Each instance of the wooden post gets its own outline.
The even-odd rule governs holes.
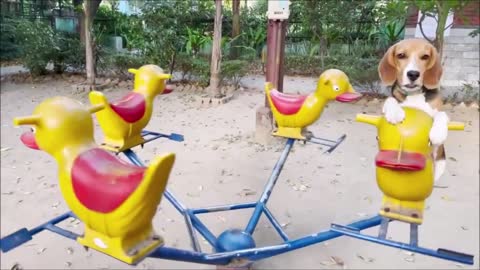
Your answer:
[[[269,18],[267,26],[267,50],[266,73],[266,82],[271,82],[278,91],[283,92],[284,62],[285,41],[287,21],[289,13],[288,7],[289,3],[286,1],[274,3],[273,3],[271,8],[269,1]],[[255,138],[257,142],[264,144],[268,144],[272,139],[271,133],[274,127],[274,121],[271,110],[269,106],[267,97],[265,95],[265,105],[258,108],[256,112],[256,127]],[[276,13],[273,9],[275,5],[282,5],[282,7],[278,6],[276,8],[280,7],[285,13],[276,18]],[[286,2],[287,7],[284,6]]]

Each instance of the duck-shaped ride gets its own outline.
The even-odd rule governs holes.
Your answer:
[[[14,125],[32,125],[35,131],[22,134],[21,139],[28,147],[42,150],[53,156],[58,164],[59,185],[63,196],[69,208],[85,225],[84,235],[76,240],[83,245],[105,253],[127,263],[133,264],[163,243],[163,239],[153,231],[152,221],[163,194],[176,156],[171,152],[153,160],[148,167],[135,166],[124,161],[94,143],[94,128],[91,114],[104,109],[101,105],[88,108],[76,100],[64,97],[53,97],[45,100],[37,106],[31,116],[14,118]]]
[[[429,133],[433,123],[432,117],[419,109],[404,107],[405,119],[402,123],[395,125],[391,124],[382,116],[377,116],[362,114],[357,114],[356,121],[376,125],[379,151],[375,158],[377,183],[380,189],[384,193],[380,214],[385,217],[415,224],[421,224],[423,220],[423,214],[425,201],[431,194],[434,182],[433,147],[429,140]],[[447,127],[451,130],[464,130],[464,123],[450,122]]]
[[[170,93],[171,89],[165,86],[165,80],[171,78],[171,74],[165,74],[161,68],[155,65],[145,65],[138,69],[129,69],[129,72],[135,74],[134,81],[134,89],[118,101],[109,103],[104,94],[98,91],[90,91],[89,98],[92,105],[102,105],[106,108],[96,113],[97,120],[104,134],[104,142],[102,146],[111,151],[120,152],[133,147],[145,143],[141,133],[143,129],[148,123],[152,114],[154,98],[160,94]]]
[[[273,85],[269,82],[266,83],[265,88],[266,95],[275,120],[277,124],[277,129],[272,135],[290,138],[305,140],[306,138],[303,132],[306,127],[314,123],[320,117],[324,107],[329,101],[334,100],[342,102],[351,102],[360,99],[362,95],[355,92],[346,74],[340,70],[336,69],[330,69],[325,71],[321,74],[317,83],[316,91],[308,95],[303,95],[285,94],[273,89]]]

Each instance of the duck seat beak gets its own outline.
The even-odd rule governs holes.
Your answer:
[[[32,149],[39,150],[41,150],[40,149],[35,139],[35,134],[31,131],[26,131],[28,132],[24,132],[21,136],[20,139],[24,145]]]
[[[353,102],[359,100],[362,96],[361,94],[354,92],[347,92],[340,95],[339,95],[335,98],[337,101],[346,103]]]
[[[164,89],[162,93],[162,95],[164,94],[168,94],[172,92],[173,92],[174,88],[174,85],[172,84],[166,84]]]
[[[426,162],[425,154],[412,152],[399,152],[399,150],[382,150],[376,155],[375,162],[377,167],[385,168],[393,170],[404,171],[419,171],[424,169]]]

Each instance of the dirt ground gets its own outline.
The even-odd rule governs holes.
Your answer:
[[[283,146],[282,139],[270,146],[262,146],[254,143],[255,111],[264,101],[262,88],[256,87],[237,92],[234,99],[220,107],[200,108],[193,102],[196,94],[186,90],[158,97],[148,129],[167,133],[174,132],[185,135],[185,141],[181,143],[164,140],[157,140],[146,145],[144,149],[135,149],[141,158],[148,163],[154,156],[166,152],[176,152],[177,159],[169,181],[169,188],[188,207],[200,207],[231,203],[250,202],[258,199]],[[361,102],[355,104],[330,104],[319,121],[310,128],[316,135],[332,139],[347,133],[346,141],[332,154],[326,156],[318,145],[296,143],[290,155],[268,204],[291,239],[328,229],[331,222],[343,224],[377,214],[382,195],[376,185],[373,160],[376,153],[375,128],[352,120],[358,112],[380,113],[381,101]],[[452,120],[467,122],[466,130],[462,132],[450,132],[446,146],[448,158],[447,172],[441,181],[442,188],[436,188],[428,200],[424,223],[419,230],[420,245],[431,248],[445,248],[475,255],[475,265],[469,266],[411,253],[350,238],[342,237],[258,262],[254,268],[311,269],[479,269],[479,114],[477,109],[456,107],[447,111]],[[87,93],[75,93],[69,83],[64,81],[52,81],[38,84],[1,83],[1,235],[5,236],[23,227],[31,228],[68,210],[59,191],[56,173],[57,166],[53,159],[45,153],[30,150],[21,144],[19,136],[27,127],[12,127],[12,117],[30,114],[38,103],[49,96],[62,95],[88,102]],[[51,233],[41,233],[28,243],[1,256],[1,269],[9,269],[17,263],[25,269],[131,269],[132,267],[92,250],[86,252],[80,245]],[[156,230],[163,235],[168,246],[190,249],[189,239],[182,218],[164,198],[154,221]],[[252,210],[241,210],[236,212],[221,212],[200,217],[216,235],[228,228],[244,228]],[[146,259],[138,265],[138,269],[214,269],[210,266],[155,259]],[[258,246],[280,243],[280,239],[263,216],[254,235]],[[396,240],[407,241],[408,225],[394,222],[390,227],[389,236]],[[302,88],[302,78],[287,78],[286,91],[312,91]],[[106,91],[108,98],[115,99],[126,93],[126,88]],[[61,226],[81,232],[81,224],[68,221]],[[211,248],[201,240],[203,250],[209,252]],[[102,135],[97,125],[96,136],[100,141]],[[377,233],[376,229],[365,232]]]

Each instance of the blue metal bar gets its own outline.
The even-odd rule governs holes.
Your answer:
[[[248,208],[252,208],[256,206],[258,204],[255,202],[251,202],[253,203],[234,204],[217,206],[202,208],[191,209],[192,213],[195,214],[200,214],[216,212],[234,210],[244,209]]]
[[[230,262],[230,258],[221,258],[217,259],[207,258],[207,254],[203,253],[185,250],[168,247],[160,247],[147,256],[150,257],[171,260],[186,262],[195,263],[217,265],[225,265]]]
[[[169,135],[161,133],[144,130],[143,129],[141,133],[142,137],[150,136],[154,136],[152,138],[148,139],[143,139],[145,140],[142,144],[142,145],[154,140],[158,139],[163,137],[174,141],[180,142],[184,141],[184,139],[183,135],[174,133],[169,134]]]
[[[57,224],[70,217],[74,217],[72,212],[68,212],[56,217],[49,221],[34,228],[30,230],[29,231],[32,236],[44,230],[49,225],[53,225]]]
[[[332,230],[339,233],[355,238],[368,241],[375,243],[380,244],[421,254],[439,258],[457,262],[472,265],[473,263],[473,256],[471,255],[456,252],[442,249],[437,250],[437,251],[404,243],[380,238],[355,232],[350,230],[346,230],[332,223]]]
[[[167,187],[164,192],[165,197],[180,213],[184,215],[186,209],[174,196],[170,191],[169,191]],[[144,165],[138,157],[131,149],[128,149],[123,152],[132,163],[138,166],[144,166]]]
[[[264,206],[263,211],[280,236],[284,241],[289,241],[289,239],[287,235],[283,230],[282,227],[270,211],[266,206]]]
[[[216,238],[210,231],[191,211],[192,210],[186,210],[186,215],[189,215],[192,222],[192,224],[201,235],[209,242],[212,247],[215,247],[216,245]]]
[[[200,234],[214,247],[216,242],[216,238],[208,229],[191,211],[186,209],[174,196],[168,189],[165,189],[164,194],[165,198],[183,215],[186,216],[188,215],[191,222],[194,228],[197,229]],[[143,164],[138,157],[132,150],[129,149],[124,151],[124,153],[131,162],[138,166],[143,166]],[[187,230],[191,231],[190,230],[188,223],[187,224]],[[195,237],[192,235],[191,233],[191,237]]]
[[[252,235],[263,211],[263,205],[266,204],[277,181],[281,171],[286,161],[290,151],[292,147],[295,142],[295,139],[289,138],[286,143],[285,147],[279,159],[276,164],[268,181],[260,198],[259,202],[256,207],[246,227],[245,232],[246,232]]]
[[[45,227],[45,229],[63,236],[67,238],[69,238],[73,240],[75,240],[81,235],[79,235],[75,233],[61,228],[52,224],[47,224]]]
[[[183,261],[206,264],[222,265],[227,264],[234,258],[247,258],[253,261],[267,258],[321,242],[333,239],[342,236],[342,234],[330,230],[310,235],[296,240],[285,242],[287,243],[267,247],[246,249],[236,251],[208,254],[182,250],[165,247],[161,247],[151,253],[148,257],[160,258],[174,260]],[[358,221],[349,225],[360,230],[366,229],[380,224],[381,216],[376,216],[364,220]]]
[[[197,235],[192,223],[191,218],[189,214],[185,214],[184,216],[186,225],[191,240],[191,244],[194,251],[199,252],[201,252],[201,247],[198,241]]]
[[[410,226],[410,245],[414,246],[418,246],[418,224],[415,224],[411,223]]]

